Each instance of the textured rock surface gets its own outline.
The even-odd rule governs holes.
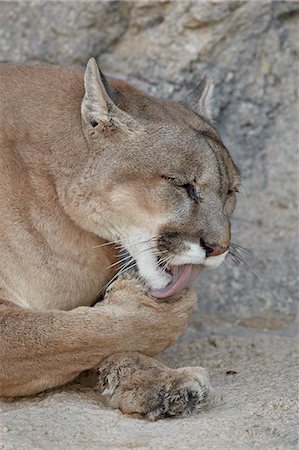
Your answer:
[[[235,266],[230,262],[218,271],[204,273],[198,281],[199,302],[188,335],[166,355],[170,363],[179,365],[199,362],[211,368],[213,384],[223,396],[209,412],[194,419],[154,424],[147,424],[123,418],[117,413],[98,408],[96,395],[73,388],[33,399],[3,405],[4,419],[3,448],[58,448],[69,445],[73,448],[159,448],[189,448],[294,448],[296,435],[294,424],[295,375],[293,371],[294,321],[298,288],[296,273],[298,266],[297,215],[298,169],[298,56],[299,4],[295,2],[253,2],[163,1],[156,2],[66,2],[47,1],[0,2],[0,61],[42,61],[70,64],[84,64],[90,56],[96,56],[105,71],[132,81],[154,94],[178,99],[197,84],[204,73],[209,72],[216,82],[214,117],[220,127],[224,141],[232,153],[242,172],[244,186],[233,223],[234,241],[251,250],[243,256],[259,278],[249,272],[247,267]],[[236,375],[225,375],[226,368],[238,371]],[[216,346],[208,342],[211,335],[216,335]]]

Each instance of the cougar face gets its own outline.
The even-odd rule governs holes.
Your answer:
[[[187,98],[184,104],[153,98],[126,84],[115,80],[108,81],[99,70],[94,60],[89,60],[85,75],[85,95],[81,107],[83,131],[90,149],[89,159],[81,174],[80,187],[81,206],[92,219],[88,226],[96,233],[109,240],[120,240],[136,261],[140,273],[145,279],[154,295],[161,297],[170,295],[190,281],[202,267],[216,267],[224,260],[230,246],[230,217],[234,210],[240,177],[238,171],[209,118],[209,99],[212,89],[212,82],[206,76],[198,89]]]

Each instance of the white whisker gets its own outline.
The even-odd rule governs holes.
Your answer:
[[[119,265],[120,265],[124,262],[129,259],[130,259],[134,260],[133,259],[131,255],[127,255],[127,256],[117,261],[106,268],[106,270],[108,270],[113,267]]]
[[[109,282],[100,290],[98,295],[99,295],[105,291],[118,277],[126,272],[132,268],[136,267],[137,265],[135,261],[134,264],[131,265],[131,264],[134,260],[132,259],[131,261],[127,262],[127,264],[115,274]]]

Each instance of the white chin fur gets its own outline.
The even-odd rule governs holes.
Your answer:
[[[205,259],[204,266],[211,269],[219,267],[224,261],[229,251],[230,250],[228,250],[223,253],[219,255],[215,256],[211,256]]]
[[[125,242],[125,246],[136,261],[138,267],[139,273],[144,279],[151,288],[158,289],[162,289],[167,286],[171,280],[171,275],[162,270],[157,264],[157,260],[154,254],[150,249],[151,244],[150,240],[151,236],[143,232],[138,233],[134,233],[134,242],[132,241]]]
[[[157,267],[152,267],[144,266],[143,268],[143,264],[138,264],[139,272],[141,276],[145,279],[149,286],[153,289],[162,289],[166,287],[170,282],[172,278],[173,277],[169,274],[163,271],[161,268]]]

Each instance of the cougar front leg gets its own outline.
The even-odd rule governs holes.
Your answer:
[[[136,278],[129,276],[114,283],[112,290],[107,293],[104,302],[94,307],[80,307],[70,311],[53,311],[39,312],[21,308],[7,301],[0,301],[0,396],[22,396],[36,393],[65,383],[75,377],[82,371],[98,366],[103,359],[112,354],[124,351],[138,351],[150,355],[157,354],[166,348],[186,328],[189,313],[195,300],[194,296],[189,290],[184,297],[174,301],[162,302],[152,299],[145,295],[143,286]]]
[[[206,403],[209,390],[209,382],[206,370],[200,367],[188,367],[177,369],[171,369],[151,358],[136,352],[114,354],[102,361],[99,367],[99,383],[100,391],[106,398],[110,407],[120,409],[123,413],[140,415],[151,420],[162,418],[184,416],[197,413]]]
[[[171,369],[150,357],[137,352],[126,352],[112,355],[102,361],[98,368],[100,392],[105,395],[109,405],[114,408],[118,408],[123,412],[129,414],[136,413],[150,419],[154,419],[192,414],[198,412],[206,402],[209,390],[209,384],[207,372],[202,367],[188,367],[177,369]],[[147,304],[159,314],[160,324],[157,330],[152,327],[152,343],[144,353],[153,356],[162,351],[181,334],[187,323],[186,319],[191,311],[196,298],[195,292],[190,289],[186,289],[175,297],[163,301],[159,300],[155,301],[148,296],[143,284],[139,283],[137,278],[131,274],[117,280],[107,294],[106,299],[107,304],[126,304],[126,298],[136,298],[136,302],[141,306]],[[143,339],[142,332],[135,339]]]

